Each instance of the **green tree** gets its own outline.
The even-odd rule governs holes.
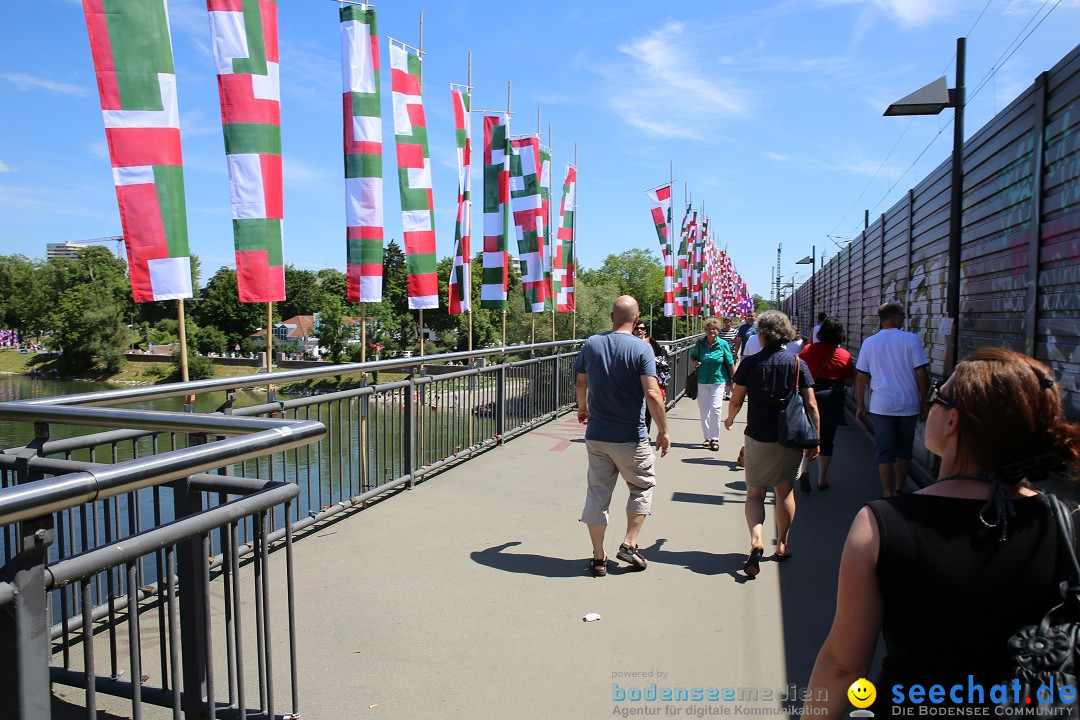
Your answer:
[[[228,350],[228,337],[220,329],[213,327],[200,328],[196,334],[196,339],[195,346],[199,352],[205,355],[211,353],[225,354]]]
[[[226,334],[230,346],[240,343],[266,324],[266,308],[264,303],[241,303],[238,298],[236,271],[227,267],[221,267],[210,280],[194,312],[196,323],[203,327],[215,327]]]
[[[754,304],[755,312],[760,313],[769,310],[776,309],[776,305],[775,301],[762,298],[759,294],[752,294],[752,299]]]
[[[23,337],[39,337],[44,328],[45,313],[41,309],[48,307],[47,296],[48,287],[44,282],[43,264],[20,255],[11,256],[0,256],[0,328],[18,330]]]
[[[663,315],[663,288],[664,274],[662,262],[651,251],[634,248],[618,254],[608,255],[598,270],[586,270],[578,275],[588,285],[598,286],[605,284],[614,285],[619,295],[629,295],[637,299],[643,320],[656,320]],[[653,312],[650,317],[650,306]]]
[[[326,350],[332,363],[337,364],[342,362],[348,341],[353,338],[356,328],[344,320],[344,304],[339,298],[331,296],[326,299],[320,311],[319,325],[315,332],[321,347]]]
[[[280,312],[282,318],[286,319],[301,315],[311,315],[319,311],[328,297],[327,291],[322,286],[315,272],[307,270],[299,270],[291,264],[287,264],[284,271],[285,279],[286,300],[277,303],[277,308]]]
[[[125,263],[112,255],[107,248],[96,246],[79,249],[76,258],[51,259],[46,265],[44,276],[46,280],[49,310],[46,326],[52,334],[51,343],[62,351],[60,366],[66,370],[76,372],[89,370],[99,363],[109,372],[118,372],[123,364],[123,353],[130,339],[130,331],[124,322],[133,309],[129,283],[125,273]]]

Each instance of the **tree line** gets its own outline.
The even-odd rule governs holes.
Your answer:
[[[78,249],[76,257],[37,260],[18,255],[0,255],[0,328],[17,330],[23,339],[38,341],[59,354],[58,369],[74,373],[97,369],[115,373],[123,367],[125,350],[179,342],[176,301],[133,303],[125,262],[102,246]],[[585,337],[610,328],[609,312],[615,297],[626,293],[638,299],[644,320],[654,322],[654,337],[670,340],[672,320],[663,317],[663,265],[653,252],[636,248],[608,256],[597,269],[579,269],[576,285],[576,336]],[[239,346],[243,353],[262,350],[266,341],[250,339],[266,322],[266,305],[238,302],[235,269],[221,266],[202,287],[200,259],[192,257],[192,271],[196,297],[186,301],[186,339],[195,354],[226,354]],[[331,362],[359,361],[358,327],[347,318],[361,318],[361,305],[346,302],[346,274],[336,269],[307,270],[285,266],[286,300],[274,304],[274,323],[299,315],[320,314],[317,336]],[[399,244],[392,240],[385,249],[383,302],[366,304],[367,340],[391,353],[417,349],[417,312],[408,310],[405,256]],[[512,266],[506,315],[506,343],[546,342],[552,339],[552,313],[525,313],[519,270]],[[503,311],[480,309],[481,260],[479,254],[472,262],[473,348],[498,346],[502,343]],[[424,321],[448,351],[468,349],[468,314],[449,315],[444,307],[424,311]],[[573,337],[574,321],[571,313],[555,313],[555,340]],[[438,264],[439,296],[445,301],[453,259],[447,256]],[[299,347],[274,345],[279,350],[298,353]]]

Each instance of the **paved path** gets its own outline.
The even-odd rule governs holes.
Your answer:
[[[373,507],[312,532],[296,544],[301,712],[312,720],[359,718],[415,720],[422,718],[607,718],[627,707],[650,708],[661,715],[700,716],[721,712],[722,703],[616,701],[617,693],[643,687],[760,689],[758,698],[725,706],[781,709],[779,688],[805,685],[817,651],[832,621],[839,554],[851,519],[861,504],[880,495],[869,440],[860,430],[841,428],[830,491],[798,496],[790,562],[764,562],[759,578],[750,582],[739,572],[749,545],[743,513],[745,490],[742,471],[733,464],[741,442],[741,424],[721,438],[720,453],[702,450],[696,403],[683,399],[671,413],[672,452],[659,462],[657,494],[640,539],[650,566],[641,573],[613,569],[606,578],[591,578],[586,571],[589,546],[586,529],[578,520],[584,497],[584,431],[570,414]],[[625,485],[616,491],[607,546],[612,558],[622,537]],[[583,615],[598,612],[603,620],[584,623]]]
[[[664,717],[783,712],[782,689],[806,686],[815,656],[833,618],[838,561],[846,532],[857,509],[880,494],[869,438],[860,430],[841,427],[828,492],[798,493],[790,562],[764,562],[758,579],[748,580],[740,571],[750,544],[743,514],[745,491],[742,470],[733,463],[742,442],[742,423],[721,437],[720,452],[703,450],[696,403],[683,399],[669,416],[673,450],[659,462],[653,512],[639,538],[650,567],[643,573],[613,567],[606,578],[592,578],[587,571],[590,546],[586,529],[578,520],[584,500],[586,458],[582,427],[569,414],[379,503],[304,533],[295,546],[300,708],[304,720],[548,719],[601,720],[634,708]],[[284,594],[285,552],[270,558],[276,709],[289,707],[288,652]],[[655,682],[656,690],[733,689],[735,702],[683,701],[633,702],[634,691],[649,692]],[[619,485],[606,549],[613,559],[624,530],[625,485]],[[78,717],[82,692],[57,686],[57,717]],[[124,701],[98,696],[104,717],[124,717],[129,709]],[[253,636],[245,643],[249,698],[256,692]],[[144,653],[144,672],[157,679],[156,652]],[[215,641],[216,668],[224,672],[224,643]],[[769,554],[774,545],[770,497],[766,535]],[[247,598],[245,629],[253,633],[251,598]],[[223,626],[220,599],[214,600],[215,627]],[[147,707],[147,717],[170,717],[168,711]],[[585,624],[581,618],[592,611],[603,619]],[[243,587],[250,587],[251,564],[245,566]]]

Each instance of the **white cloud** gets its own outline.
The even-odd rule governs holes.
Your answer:
[[[711,65],[729,65],[731,58],[714,59],[712,53],[703,47],[696,53],[699,38],[688,36],[682,23],[670,23],[656,31],[618,47],[618,51],[634,60],[633,67],[605,71],[614,84],[609,104],[626,122],[653,134],[676,138],[700,138],[707,134],[709,126],[719,119],[750,115],[749,93],[732,83],[714,79],[718,74],[709,70]]]
[[[67,83],[59,82],[22,73],[5,72],[0,73],[0,77],[12,84],[22,91],[33,89],[42,89],[66,95],[85,96],[90,92],[84,87]]]
[[[817,0],[820,4],[829,6],[838,5],[852,5],[871,6],[883,11],[899,20],[901,24],[910,27],[924,26],[939,17],[950,14],[958,4],[959,0]]]
[[[781,154],[768,151],[762,151],[762,154],[767,158],[774,161],[779,162],[786,162],[791,160],[793,156]]]
[[[10,165],[0,160],[0,173],[12,173],[17,172],[17,169]]]

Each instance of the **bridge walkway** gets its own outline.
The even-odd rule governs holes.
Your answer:
[[[740,571],[750,544],[743,514],[745,491],[743,472],[734,462],[742,441],[743,422],[721,437],[720,452],[703,450],[696,402],[683,399],[669,412],[673,449],[659,461],[653,513],[646,521],[639,541],[650,566],[642,573],[615,567],[614,557],[624,529],[625,485],[616,490],[606,548],[613,561],[606,578],[592,578],[587,570],[590,547],[586,528],[578,521],[585,494],[584,428],[569,414],[359,512],[347,512],[302,534],[293,550],[301,718],[308,720],[368,718],[374,720],[607,718],[625,708],[651,709],[658,715],[698,716],[721,713],[722,702],[617,702],[616,692],[642,688],[731,688],[758,693],[758,699],[726,704],[734,715],[742,708],[779,714],[782,688],[806,685],[817,652],[832,622],[839,557],[848,527],[859,507],[880,495],[870,437],[853,426],[839,429],[828,492],[799,493],[791,547],[794,557],[782,564],[767,559],[774,545],[770,496],[766,529],[767,555],[758,579],[748,580]],[[284,588],[287,555],[279,550],[270,555],[270,583],[279,590],[271,607],[275,708],[288,708],[288,628]],[[82,690],[54,686],[54,717],[81,717]],[[257,688],[254,623],[245,625],[245,673],[250,694]],[[144,673],[157,680],[155,637],[143,637]],[[126,702],[99,695],[100,717],[125,717]],[[214,637],[215,669],[227,668],[223,638]],[[143,706],[147,717],[172,717],[165,709]],[[603,619],[585,623],[582,616],[595,612]],[[213,617],[213,626],[224,627],[224,617]]]
[[[742,438],[742,423],[722,437],[718,454],[702,449],[696,402],[682,399],[669,414],[674,447],[659,463],[653,514],[645,523],[640,543],[650,564],[645,573],[613,569],[606,578],[592,578],[586,570],[589,547],[586,529],[578,520],[584,497],[585,451],[582,428],[570,414],[359,514],[324,527],[296,545],[301,707],[304,718],[605,718],[620,706],[643,705],[613,700],[613,687],[715,687],[779,689],[791,683],[804,687],[833,615],[839,556],[850,521],[864,503],[880,495],[869,437],[855,428],[840,428],[830,490],[798,496],[790,562],[764,562],[759,577],[749,582],[740,571],[749,545],[743,514],[744,472],[734,464]],[[622,536],[625,485],[615,495],[607,545],[612,559]],[[588,612],[601,614],[601,621],[582,622]],[[748,704],[779,708],[779,701]]]

